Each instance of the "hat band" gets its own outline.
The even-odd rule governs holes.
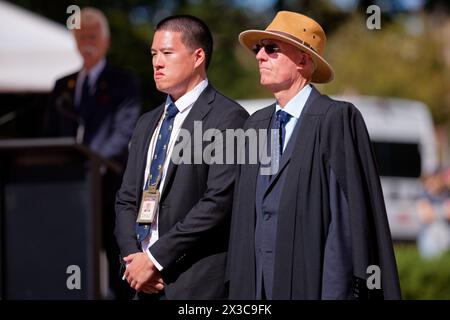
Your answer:
[[[293,36],[290,34],[281,31],[269,30],[265,30],[273,33],[277,33],[283,36],[290,38],[290,39],[300,43],[310,49],[316,53],[318,52],[307,42],[297,38],[298,37]]]

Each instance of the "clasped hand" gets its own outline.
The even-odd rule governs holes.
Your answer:
[[[156,293],[160,291],[164,288],[163,280],[161,274],[146,253],[142,252],[139,253],[131,254],[124,258],[124,260],[127,265],[124,275],[131,288],[139,292],[142,292],[150,294]]]

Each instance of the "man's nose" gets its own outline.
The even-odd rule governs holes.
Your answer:
[[[267,55],[265,51],[264,47],[261,47],[257,53],[256,56],[256,58],[259,62],[259,60],[263,60],[267,59]]]
[[[160,54],[155,54],[153,57],[153,63],[154,67],[162,67],[163,65],[163,60]]]

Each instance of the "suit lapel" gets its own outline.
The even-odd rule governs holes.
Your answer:
[[[299,126],[298,126],[300,123],[298,123],[295,128],[290,140],[289,141],[285,151],[284,151],[277,171],[274,175],[270,176],[268,176],[269,182],[267,185],[267,188],[265,192],[265,197],[269,191],[284,169],[290,161],[293,147],[291,146],[294,144],[293,141],[296,136]],[[300,117],[299,122],[300,122],[301,118]]]
[[[194,132],[194,122],[203,120],[212,108],[211,104],[212,104],[215,98],[216,90],[210,85],[208,85],[193,105],[192,108],[183,123],[181,128],[188,131],[190,135],[191,139],[187,141],[182,141],[183,145],[178,146],[182,151],[186,145],[190,140],[192,148],[194,142]],[[176,171],[177,167],[170,158],[169,163],[164,183],[163,191],[161,195],[161,200],[165,197],[168,191],[166,187],[173,177]],[[197,141],[197,143],[202,143],[202,141]]]
[[[260,158],[263,152],[267,153],[268,135],[266,134],[259,136],[259,129],[267,130],[270,129],[272,116],[273,116],[275,108],[275,104],[274,104],[259,112],[255,118],[251,118],[250,122],[246,127],[256,130],[258,141],[257,143],[258,147],[258,160],[256,164],[244,164],[241,170],[241,175],[242,185],[245,186],[245,194],[255,195],[260,192],[257,188],[257,183],[258,177],[262,168]],[[255,216],[256,212],[255,203],[255,198],[245,202],[246,206],[246,211],[254,213],[251,216],[251,226],[255,226]],[[246,150],[245,159],[246,163],[249,163],[249,146],[247,145],[245,149]],[[261,179],[268,179],[269,175],[262,175]]]
[[[272,104],[267,110],[261,119],[260,118],[255,126],[258,136],[258,167],[259,171],[255,171],[257,179],[259,175],[263,186],[267,186],[272,176],[271,174],[272,170],[273,162],[272,164],[273,158],[271,153],[272,143],[271,130],[273,126],[275,110],[275,104]],[[265,134],[259,136],[259,130],[264,130]],[[267,187],[264,187],[263,194],[265,193]],[[267,171],[262,175],[263,170]],[[262,191],[258,189],[258,193]],[[264,156],[264,161],[261,160]]]
[[[79,72],[76,73],[71,75],[67,80],[65,86],[65,88],[63,88],[63,95],[65,103],[66,104],[62,107],[69,109],[72,113],[75,109],[75,98],[76,84],[79,73]]]
[[[258,137],[258,154],[261,156],[258,158],[258,162],[261,166],[261,157],[265,152],[264,156],[269,156],[271,148],[271,141],[269,138],[271,133],[270,129],[271,130],[275,108],[275,104],[272,104],[267,110],[260,118],[255,126],[257,131]],[[267,134],[261,135],[261,140],[259,140],[259,129],[267,130]]]
[[[96,81],[95,86],[95,91],[94,96],[95,96],[97,100],[103,95],[106,95],[108,91],[108,84],[109,86],[108,79],[109,79],[108,75],[110,72],[110,67],[108,63],[106,63],[103,69],[99,75]]]

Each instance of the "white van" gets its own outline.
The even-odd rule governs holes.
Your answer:
[[[417,101],[393,98],[357,96],[332,96],[333,99],[351,102],[360,110],[366,123],[371,140],[373,144],[380,175],[392,237],[397,240],[415,240],[420,229],[420,225],[416,208],[416,199],[422,190],[420,176],[434,171],[438,165],[436,140],[431,115],[426,105]],[[273,103],[274,99],[257,99],[253,100],[237,100],[248,112],[252,113]]]

